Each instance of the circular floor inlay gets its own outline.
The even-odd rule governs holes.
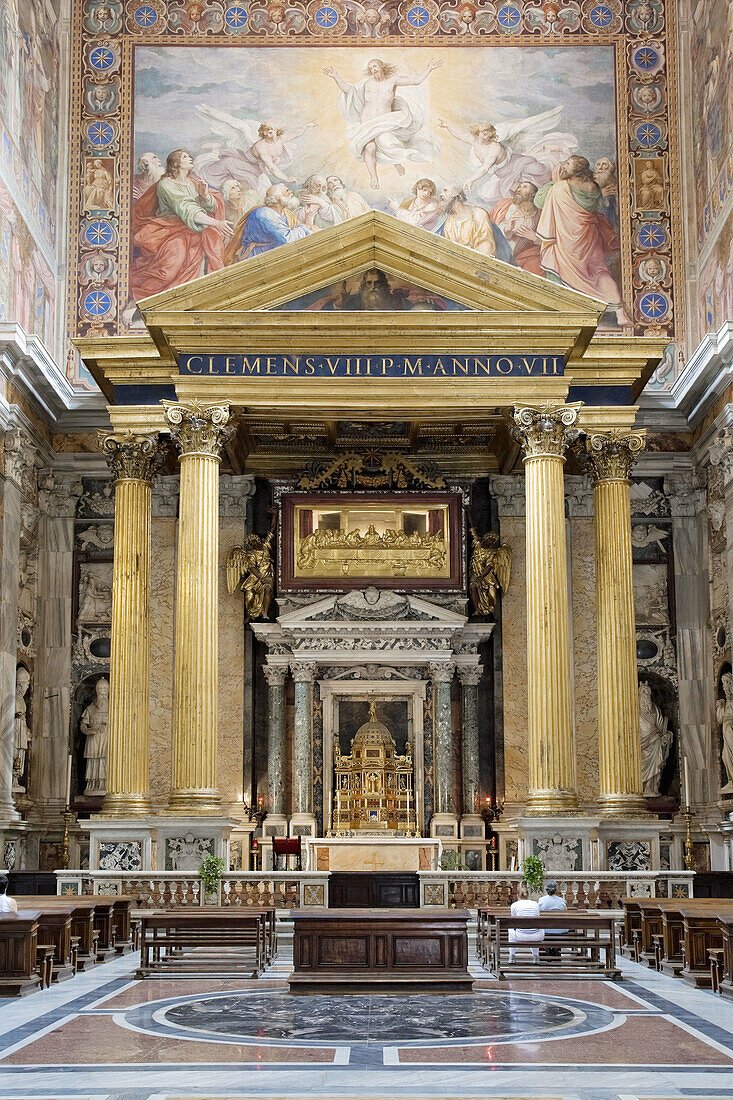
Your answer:
[[[419,1043],[536,1042],[545,1039],[576,1036],[613,1025],[614,1015],[601,1007],[561,997],[537,996],[506,991],[483,991],[469,995],[443,995],[399,996],[387,995],[299,996],[277,991],[199,994],[136,1007],[124,1013],[124,1022],[134,1028],[163,1035],[219,1042],[298,1044],[314,1046],[368,1042],[387,1044]]]

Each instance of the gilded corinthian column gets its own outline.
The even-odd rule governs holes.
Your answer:
[[[524,449],[526,512],[527,655],[529,750],[529,787],[527,807],[532,814],[563,813],[577,808],[575,752],[572,719],[566,545],[563,473],[566,447],[577,434],[574,428],[580,405],[555,405],[550,402],[535,406],[516,407],[514,413],[515,434]]]
[[[112,471],[115,483],[114,546],[107,774],[103,813],[126,816],[149,812],[149,607],[151,540],[151,501],[152,479],[161,461],[157,435],[126,433],[100,434],[100,444]]]
[[[208,405],[195,401],[184,403],[163,403],[172,438],[180,450],[180,487],[175,622],[175,655],[172,781],[168,810],[180,813],[217,811],[219,802],[217,786],[218,633],[219,466],[221,449],[229,434],[229,405]]]
[[[598,635],[599,764],[599,807],[608,814],[635,814],[643,810],[635,621],[632,580],[632,554],[630,508],[630,476],[635,456],[644,446],[644,434],[610,431],[589,434],[586,440],[586,451],[594,488],[596,583]]]

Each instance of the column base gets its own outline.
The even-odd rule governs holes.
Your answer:
[[[316,837],[316,820],[314,815],[307,813],[296,813],[291,816],[289,827],[289,835],[292,837]]]
[[[191,791],[172,791],[167,806],[163,812],[167,815],[199,815],[221,814],[221,801],[219,793],[216,789],[207,789]]]
[[[599,813],[609,817],[639,817],[650,816],[646,809],[646,802],[643,796],[638,794],[617,794],[600,794],[597,801]]]
[[[442,839],[450,845],[450,842],[458,839],[459,834],[458,819],[457,815],[452,813],[434,813],[430,822],[430,836]]]
[[[16,823],[22,820],[21,814],[16,808],[12,798],[5,799],[0,802],[0,822],[4,824]]]
[[[576,792],[557,789],[530,791],[526,802],[525,813],[529,816],[562,815],[571,814],[579,811]]]
[[[288,819],[286,815],[275,813],[268,813],[264,819],[262,826],[262,837],[288,837]]]
[[[103,801],[101,816],[108,817],[133,817],[141,815],[148,815],[152,813],[152,806],[148,798],[140,795],[106,795]]]

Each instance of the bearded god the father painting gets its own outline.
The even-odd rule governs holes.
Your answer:
[[[135,153],[131,200],[131,297],[124,315],[129,326],[138,323],[135,301],[375,209],[490,256],[606,301],[605,323],[614,327],[630,324],[624,303],[620,257],[613,49],[604,46],[463,48],[404,48],[379,45],[370,49],[138,47],[135,52],[134,123]]]

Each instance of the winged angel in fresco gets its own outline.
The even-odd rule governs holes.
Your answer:
[[[573,134],[550,130],[559,122],[563,107],[559,107],[522,119],[515,119],[493,125],[487,122],[464,129],[440,118],[438,125],[470,148],[470,160],[473,170],[464,183],[464,192],[475,194],[488,208],[512,195],[519,182],[529,182],[539,188],[550,180],[552,169],[577,150],[579,144]]]
[[[473,550],[470,563],[469,576],[469,591],[477,613],[486,615],[493,614],[499,590],[506,591],[510,583],[512,554],[509,546],[500,545],[499,536],[492,532],[479,536],[472,523],[470,528],[473,540]]]
[[[242,545],[233,547],[228,554],[226,566],[228,591],[232,595],[239,587],[243,591],[247,616],[250,620],[267,617],[274,589],[274,571],[271,551],[274,529],[264,538],[253,534],[246,536]]]
[[[205,152],[199,155],[194,162],[194,172],[212,187],[220,188],[226,180],[233,179],[252,191],[263,195],[272,184],[296,182],[298,176],[287,173],[293,158],[288,144],[301,137],[316,124],[311,121],[293,132],[287,132],[272,121],[257,122],[250,119],[239,119],[223,110],[199,104],[196,109],[198,115],[210,125],[212,132],[226,139],[223,151],[220,143],[209,143]]]

